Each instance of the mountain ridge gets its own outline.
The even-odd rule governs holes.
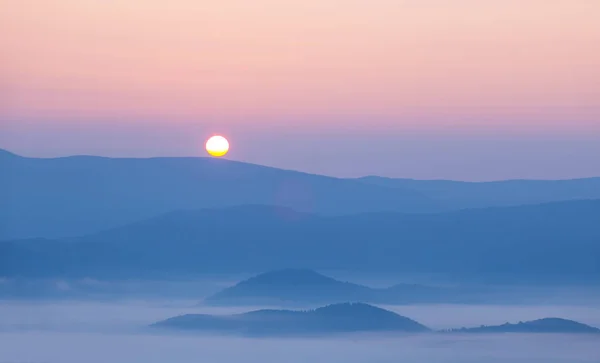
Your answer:
[[[407,317],[379,307],[361,302],[347,303],[332,304],[309,310],[288,310],[264,309],[229,315],[186,314],[162,320],[150,325],[151,328],[158,329],[249,335],[271,336],[302,335],[325,335],[345,333],[364,333],[371,332],[388,333],[392,332],[407,333],[428,333],[434,331],[422,324]],[[544,318],[515,324],[506,323],[502,325],[440,330],[439,333],[466,333],[471,334],[482,333],[494,333],[573,334],[600,334],[600,329],[576,321],[559,318]]]
[[[392,304],[425,303],[437,303],[464,302],[476,297],[458,289],[451,289],[412,284],[396,284],[386,288],[374,288],[345,281],[338,280],[309,269],[284,269],[265,272],[241,281],[214,294],[204,299],[201,304],[220,306],[235,306],[283,304],[299,305],[321,303],[333,303],[341,301],[361,301],[367,303]]]
[[[413,320],[387,310],[363,303],[340,303],[329,305],[312,310],[297,311],[289,310],[256,310],[245,313],[223,316],[199,314],[188,314],[171,318],[152,324],[151,328],[197,331],[235,333],[240,333],[246,335],[307,335],[334,334],[354,332],[395,332],[418,333],[430,331],[427,327]]]
[[[372,185],[378,185],[393,188],[398,187],[418,191],[429,197],[439,201],[444,204],[462,208],[479,208],[489,206],[512,206],[574,200],[600,199],[600,177],[579,178],[555,180],[515,179],[510,180],[477,182],[446,180],[421,180],[402,178],[391,178],[375,176],[369,176],[354,179]]]
[[[483,326],[472,328],[451,329],[452,332],[474,333],[577,333],[600,334],[600,329],[581,323],[571,320],[551,317],[549,318],[545,318],[513,324],[511,323],[506,323],[501,325],[487,326]]]
[[[225,305],[243,305],[247,303],[254,304],[274,302],[305,303],[320,301],[330,303],[342,300],[368,301],[372,292],[368,287],[352,283],[339,281],[309,269],[292,268],[288,269],[275,270],[262,273],[241,281],[206,298],[203,302],[204,304]]]
[[[0,168],[4,173],[0,185],[0,240],[37,237],[62,238],[84,235],[127,224],[177,210],[228,207],[250,204],[278,205],[301,212],[330,216],[380,212],[437,213],[461,209],[530,204],[579,199],[600,199],[600,178],[579,179],[555,181],[504,181],[481,183],[394,179],[388,178],[339,178],[230,160],[201,157],[114,158],[82,155],[53,158],[31,158],[1,151]],[[437,187],[441,183],[452,187]]]
[[[187,214],[190,218],[154,219],[149,223],[128,225],[66,241],[5,241],[0,244],[0,275],[46,276],[51,275],[102,277],[106,275],[128,277],[161,274],[182,275],[204,273],[256,272],[300,267],[315,270],[365,271],[387,273],[438,273],[466,276],[476,274],[482,278],[509,273],[524,281],[574,277],[591,279],[599,274],[600,238],[600,201],[575,201],[516,207],[492,208],[433,214],[378,213],[343,216],[287,219],[276,212],[252,213],[252,208],[234,218],[237,208],[213,213],[205,211],[205,217],[195,217],[194,211]]]
[[[92,233],[176,210],[227,207],[250,204],[276,205],[304,212],[331,215],[384,210],[398,210],[410,212],[427,212],[437,210],[436,202],[414,191],[367,185],[354,180],[324,176],[222,159],[206,158],[113,158],[78,156],[46,159],[20,157],[0,159],[0,169],[5,173],[0,183],[0,239],[28,238],[33,237],[62,238]]]

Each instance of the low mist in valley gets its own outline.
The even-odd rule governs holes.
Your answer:
[[[65,363],[127,363],[133,361],[152,363],[179,363],[204,362],[214,363],[263,362],[267,356],[271,361],[340,363],[344,362],[479,363],[514,362],[587,363],[598,362],[600,337],[596,335],[540,334],[454,334],[442,333],[406,334],[396,333],[339,335],[328,337],[303,338],[285,337],[253,338],[209,334],[173,333],[149,330],[148,325],[160,320],[183,314],[233,314],[264,308],[255,306],[223,307],[201,306],[196,299],[149,299],[122,298],[102,301],[46,300],[0,300],[0,362]],[[581,303],[570,305],[415,305],[382,307],[418,321],[433,329],[444,329],[510,322],[555,316],[576,320],[595,326],[600,326],[600,307]]]
[[[443,336],[439,335],[399,336],[358,336],[343,338],[315,339],[256,339],[225,337],[131,334],[122,334],[43,332],[36,331],[24,333],[0,333],[3,348],[0,358],[0,362],[78,363],[82,362],[95,363],[127,363],[133,361],[151,363],[186,363],[199,362],[222,363],[263,363],[268,356],[270,361],[297,363],[313,362],[334,363],[350,362],[355,363],[367,362],[382,363],[402,362],[421,363],[441,362],[446,363],[499,363],[503,362],[522,363],[594,363],[598,361],[598,339],[586,337],[524,335],[516,336]]]

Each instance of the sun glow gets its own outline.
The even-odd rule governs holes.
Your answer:
[[[206,149],[209,154],[214,157],[221,157],[225,155],[229,150],[229,143],[227,139],[220,135],[216,135],[209,138],[206,143]]]

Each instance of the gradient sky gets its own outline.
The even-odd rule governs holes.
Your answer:
[[[515,178],[567,178],[600,175],[600,0],[181,0],[0,0],[0,147],[28,156],[54,156],[88,154],[114,156],[203,155],[203,141],[214,132],[230,138],[232,159],[340,176],[375,174],[400,177],[484,180]]]

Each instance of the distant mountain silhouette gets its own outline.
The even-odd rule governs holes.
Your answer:
[[[20,157],[3,150],[0,153],[0,202],[0,239],[43,237],[51,238],[75,236],[94,232],[181,209],[217,208],[249,204],[278,205],[299,211],[330,215],[389,210],[411,212],[422,212],[439,210],[434,202],[415,191],[369,185],[355,180],[334,178],[214,158],[150,158],[144,159],[79,156],[42,159]]]
[[[575,321],[558,318],[546,318],[532,321],[522,322],[515,324],[506,323],[502,325],[492,326],[483,326],[472,328],[466,328],[451,330],[455,332],[482,333],[591,333],[600,334],[600,329],[595,328]]]
[[[175,317],[153,324],[151,327],[177,330],[232,333],[255,335],[303,335],[363,332],[405,332],[416,333],[429,331],[429,329],[415,321],[392,312],[363,303],[340,303],[308,311],[272,310],[261,310],[240,314],[225,316],[192,314]]]
[[[337,303],[313,310],[302,311],[282,310],[258,310],[240,314],[228,315],[217,315],[191,314],[174,317],[152,324],[151,327],[163,329],[215,333],[226,333],[256,335],[304,335],[361,332],[402,332],[419,333],[432,331],[416,321],[387,310],[363,303]],[[573,334],[600,334],[600,329],[574,321],[560,318],[545,318],[514,324],[506,323],[502,325],[492,326],[483,326],[472,328],[450,329],[443,331],[449,333],[550,333]]]
[[[487,183],[472,183],[445,181],[426,181],[372,177],[357,179],[342,179],[213,158],[109,158],[89,156],[77,156],[58,158],[25,158],[0,149],[0,202],[0,240],[37,237],[54,238],[70,237],[92,233],[178,210],[220,208],[252,204],[281,206],[301,212],[332,216],[376,212],[396,212],[413,213],[450,211],[471,207],[486,207],[527,204],[578,199],[600,199],[600,178],[558,181],[506,181]]]
[[[206,299],[205,303],[224,305],[240,305],[272,303],[359,301],[368,301],[372,299],[373,291],[368,287],[336,280],[307,269],[286,269],[275,271],[267,272],[243,281]]]
[[[13,153],[3,149],[0,149],[0,159],[9,159],[18,158],[19,156]]]
[[[185,275],[201,273],[266,271],[298,267],[320,270],[435,273],[483,278],[506,274],[518,277],[519,281],[553,281],[575,275],[580,282],[585,278],[594,279],[600,276],[600,222],[600,201],[574,201],[537,205],[462,211],[447,213],[412,215],[397,213],[378,213],[333,217],[280,218],[281,208],[256,206],[211,210],[177,212],[83,237],[65,241],[39,240],[0,241],[0,276],[25,276],[138,277],[156,275]]]
[[[263,273],[238,283],[206,298],[202,303],[214,305],[246,306],[251,305],[332,303],[342,301],[359,301],[384,304],[459,302],[465,302],[474,297],[465,294],[458,290],[411,284],[402,284],[393,286],[389,288],[373,288],[348,282],[339,281],[308,269],[286,269]]]
[[[452,208],[477,208],[493,206],[514,206],[528,204],[536,204],[560,201],[591,199],[600,199],[600,177],[565,180],[514,180],[487,182],[468,182],[444,180],[428,180],[398,179],[372,176],[355,179],[368,184],[417,191],[435,200],[442,205]]]

